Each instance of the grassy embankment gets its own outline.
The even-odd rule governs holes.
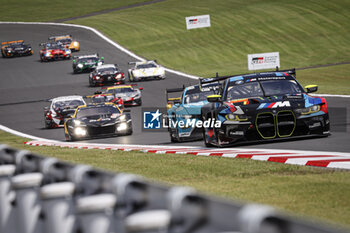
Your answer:
[[[224,1],[194,0],[189,2],[185,0],[170,0],[165,2],[77,20],[70,22],[91,26],[98,29],[119,43],[137,54],[149,59],[156,59],[165,66],[188,73],[206,77],[214,76],[217,71],[222,75],[226,75],[247,72],[247,54],[280,51],[281,68],[304,67],[350,61],[350,2],[342,0],[330,1],[294,1],[284,0],[276,2],[271,0],[265,1]],[[338,66],[298,71],[297,76],[302,84],[319,84],[319,93],[350,94],[350,64]],[[211,14],[211,27],[186,31],[185,22],[185,16]]]
[[[29,147],[23,144],[27,140],[0,131],[0,142],[19,149],[28,149],[36,153],[57,158],[75,163],[82,163],[116,172],[124,172],[138,174],[154,180],[160,181],[175,185],[191,186],[201,191],[229,198],[250,201],[272,205],[298,215],[312,216],[336,223],[350,226],[350,198],[350,173],[346,171],[340,171],[267,162],[255,161],[247,159],[237,159],[184,155],[165,155],[136,152],[126,152],[103,150],[81,150],[52,147]]]

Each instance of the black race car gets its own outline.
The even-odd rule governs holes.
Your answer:
[[[102,57],[100,58],[98,54],[90,54],[92,55],[74,56],[73,59],[73,72],[76,73],[89,72],[93,71],[96,67],[103,64],[104,62],[104,57]]]
[[[306,92],[295,78],[295,69],[290,70],[278,71],[232,76],[211,78],[199,80],[201,84],[214,82],[223,81],[221,92],[217,95],[208,96],[209,103],[203,106],[201,110],[202,120],[204,122],[208,121],[203,128],[204,140],[206,146],[223,146],[232,145],[238,142],[247,141],[256,141],[271,140],[303,136],[326,136],[330,135],[330,123],[328,113],[327,103],[325,99],[320,97],[312,97],[308,93],[317,91],[317,85],[312,85],[306,86]]]
[[[1,42],[1,49],[2,57],[6,57],[23,56],[32,55],[33,53],[33,51],[30,45],[24,43],[24,40],[19,40],[15,41]]]
[[[75,113],[72,118],[68,119],[64,124],[65,137],[67,141],[72,141],[86,139],[96,137],[104,136],[125,135],[131,135],[133,131],[132,130],[132,121],[129,113],[122,112],[115,104],[111,103],[103,103],[101,104],[97,104],[80,106],[76,109]]]
[[[103,85],[112,85],[123,84],[125,83],[125,79],[124,72],[123,72],[119,69],[118,69],[117,65],[113,64],[106,64],[98,66],[97,66],[95,70],[89,74],[89,86],[93,87],[98,85],[102,86]]]

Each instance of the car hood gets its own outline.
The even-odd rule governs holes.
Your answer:
[[[175,109],[176,114],[181,115],[199,115],[201,114],[201,110],[202,106],[208,103],[208,101],[200,101],[200,102],[185,104],[181,105]]]
[[[92,126],[96,127],[110,125],[110,124],[114,124],[119,121],[120,114],[114,114],[110,115],[96,115],[87,117],[83,117],[78,119],[86,125],[88,126]]]

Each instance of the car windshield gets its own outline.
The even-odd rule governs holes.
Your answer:
[[[76,115],[76,118],[88,117],[102,115],[106,115],[119,114],[121,113],[119,109],[116,107],[111,105],[109,106],[98,106],[82,108],[78,109],[78,111]]]
[[[46,47],[46,49],[61,49],[64,47],[60,44],[47,44]]]
[[[242,81],[235,81],[230,83],[228,88],[226,97],[227,101],[238,99],[248,98],[255,97],[260,97],[277,95],[286,94],[291,94],[302,93],[303,91],[300,85],[294,80],[288,80],[284,79],[282,80],[269,80],[257,82],[251,82],[245,83]]]
[[[79,62],[94,62],[98,61],[98,58],[96,57],[86,57],[84,58],[79,58]]]
[[[72,41],[72,39],[70,38],[65,38],[61,39],[58,39],[55,41],[66,44],[67,43],[71,43]]]
[[[135,68],[140,69],[150,68],[154,68],[158,67],[154,64],[152,63],[148,63],[146,64],[141,64],[137,65],[137,67]]]
[[[268,80],[270,81],[266,81],[260,82],[263,89],[264,89],[265,95],[265,96],[269,96],[285,94],[295,94],[302,93],[303,91],[302,87],[294,80]]]
[[[134,89],[130,87],[125,87],[127,88],[119,88],[111,89],[107,90],[107,93],[127,93],[134,92]]]
[[[58,101],[54,103],[53,104],[53,108],[58,108],[71,107],[75,107],[86,104],[81,100],[79,100],[75,99],[77,100],[72,100]]]
[[[189,91],[187,91],[185,96],[184,97],[184,104],[195,103],[202,101],[203,101],[207,100],[207,96],[215,94],[215,92],[213,89],[209,88],[205,88],[200,91],[199,88],[196,88],[196,89]]]
[[[106,67],[104,68],[99,68],[98,67],[97,72],[113,72],[117,70],[113,67]]]

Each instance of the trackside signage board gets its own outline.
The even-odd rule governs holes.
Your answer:
[[[210,21],[210,15],[202,15],[200,16],[196,16],[186,17],[186,24],[187,30],[192,29],[207,27],[209,27],[211,26]]]
[[[252,70],[269,69],[273,69],[277,67],[279,68],[280,67],[280,63],[279,52],[274,52],[270,53],[250,54],[248,54],[248,70]]]

